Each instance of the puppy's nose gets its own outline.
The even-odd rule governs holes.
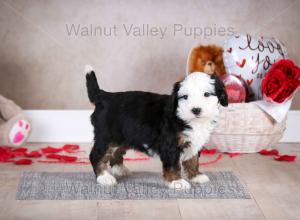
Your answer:
[[[192,110],[191,110],[193,114],[195,114],[197,117],[201,112],[201,108],[192,108]]]
[[[208,61],[210,62],[207,62],[207,65],[211,66],[212,65],[212,61]]]

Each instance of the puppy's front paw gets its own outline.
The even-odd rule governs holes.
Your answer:
[[[183,190],[190,189],[191,187],[190,183],[188,182],[184,179],[177,179],[179,180],[175,180],[168,184],[168,187],[171,189],[179,190]]]
[[[110,171],[112,175],[119,177],[123,176],[127,176],[131,174],[129,173],[131,173],[129,169],[122,164],[123,165],[116,165],[112,166],[112,167]]]
[[[107,186],[111,185],[115,185],[117,182],[115,177],[110,174],[110,173],[105,170],[104,172],[103,170],[103,173],[97,177],[97,183],[101,184],[102,185],[107,185]]]
[[[209,177],[207,175],[203,174],[198,174],[198,175],[192,178],[191,181],[195,183],[204,183],[209,181]]]

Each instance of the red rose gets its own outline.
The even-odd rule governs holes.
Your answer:
[[[268,77],[271,75],[269,73],[267,78],[266,76],[262,83],[262,90],[265,95],[270,98],[274,99],[277,95],[278,92],[281,88],[284,83],[285,74],[279,70],[274,70],[274,72],[272,75],[272,77]]]
[[[268,72],[263,80],[261,85],[264,96],[268,98],[277,103],[282,103],[288,99],[296,90],[300,84],[300,71],[299,67],[295,66],[291,60],[280,60],[272,65],[271,69]]]
[[[291,96],[298,86],[297,87],[297,82],[295,81],[290,80],[288,81],[283,85],[274,101],[280,103],[284,102],[287,98]]]

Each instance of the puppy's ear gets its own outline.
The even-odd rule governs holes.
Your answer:
[[[170,98],[167,108],[167,110],[171,113],[176,113],[176,111],[178,104],[178,92],[180,88],[181,81],[177,82],[173,85],[173,90],[171,95]]]
[[[228,106],[228,98],[227,93],[225,87],[223,83],[217,76],[213,75],[211,75],[211,79],[214,79],[215,92],[221,105],[224,106]]]

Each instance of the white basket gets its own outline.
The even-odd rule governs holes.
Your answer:
[[[234,104],[229,104],[229,106],[225,108],[221,108],[221,111],[217,126],[211,135],[210,139],[206,146],[210,148],[215,147],[222,152],[230,152],[251,153],[260,151],[260,150],[274,146],[282,137],[286,127],[286,119],[279,123],[276,122],[268,115],[256,105],[252,103],[238,103]]]

